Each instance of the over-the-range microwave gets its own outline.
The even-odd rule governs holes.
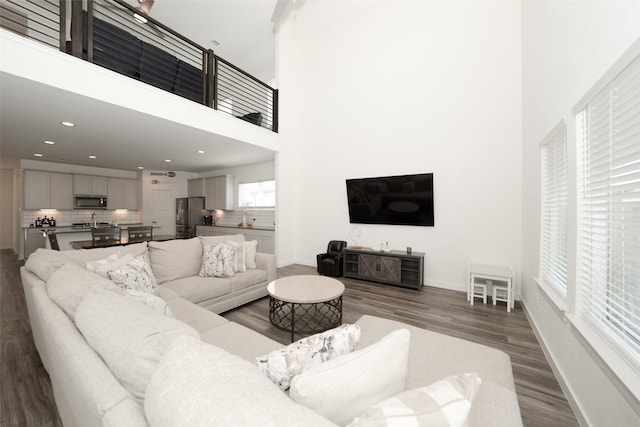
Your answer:
[[[74,209],[107,209],[107,198],[103,196],[86,196],[76,195],[74,198]]]

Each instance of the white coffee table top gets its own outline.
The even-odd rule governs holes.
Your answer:
[[[339,297],[344,293],[344,285],[339,280],[324,276],[308,275],[296,275],[277,279],[269,283],[267,289],[269,294],[276,299],[287,302],[296,303],[315,303],[329,301]]]

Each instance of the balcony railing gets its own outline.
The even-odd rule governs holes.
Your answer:
[[[191,100],[276,132],[278,131],[278,91],[217,55],[210,49],[206,49],[121,0],[3,0],[0,4],[0,26],[85,60]]]

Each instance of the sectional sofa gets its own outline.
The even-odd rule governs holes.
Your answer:
[[[443,384],[456,385],[461,397],[449,406],[449,414],[463,426],[522,426],[509,355],[491,348],[386,319],[363,315],[355,324],[359,334],[359,349],[293,375],[290,390],[283,391],[257,368],[255,359],[300,348],[299,343],[286,346],[214,313],[264,295],[248,283],[252,281],[262,287],[275,276],[275,259],[265,254],[255,254],[255,267],[245,258],[246,271],[237,272],[221,286],[230,290],[226,298],[208,293],[214,281],[196,275],[181,277],[203,263],[203,248],[208,244],[235,241],[241,243],[241,236],[218,236],[181,241],[142,243],[120,247],[71,251],[37,250],[20,270],[35,344],[51,380],[58,412],[65,426],[177,426],[198,425],[313,426],[345,425],[360,414],[360,425],[367,425],[361,410],[373,417],[370,406],[388,402],[387,398],[410,395],[417,389],[434,391]],[[104,277],[104,267],[124,259],[145,260],[141,273],[151,270],[157,284],[155,295],[124,289],[115,284],[117,267]],[[436,398],[423,398],[421,402],[431,402],[427,416],[443,417]],[[124,281],[136,278],[129,272]]]

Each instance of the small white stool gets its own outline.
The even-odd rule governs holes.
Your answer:
[[[494,285],[493,288],[493,305],[496,305],[496,301],[505,302],[509,305],[511,301],[510,294],[510,290],[508,287],[502,286],[498,286]]]
[[[470,305],[474,305],[474,298],[482,298],[484,304],[488,303],[487,302],[487,285],[484,284],[470,283]]]

